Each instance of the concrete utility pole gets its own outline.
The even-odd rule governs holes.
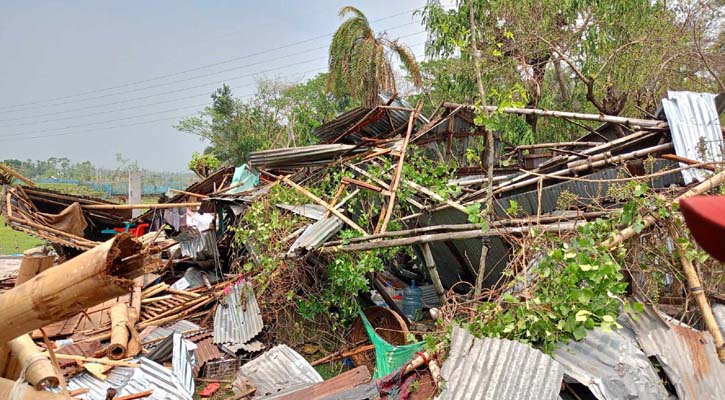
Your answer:
[[[141,203],[142,191],[142,187],[143,171],[129,171],[128,198],[128,204],[137,204]],[[134,218],[138,217],[141,213],[142,209],[132,209],[132,217]]]

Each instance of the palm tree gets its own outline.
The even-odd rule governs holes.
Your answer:
[[[422,79],[418,65],[410,48],[396,40],[390,40],[384,32],[377,35],[372,29],[366,16],[357,8],[350,6],[345,6],[339,12],[340,18],[346,18],[334,34],[329,51],[329,64],[328,87],[334,95],[349,95],[361,99],[364,106],[371,107],[379,104],[378,94],[382,91],[394,93],[396,88],[393,68],[391,64],[391,56],[397,55],[403,66],[409,73],[414,85],[418,87],[422,86]]]

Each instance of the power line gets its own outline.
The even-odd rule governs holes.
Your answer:
[[[212,82],[208,82],[197,85],[169,91],[152,94],[106,103],[80,107],[25,117],[1,120],[0,122],[5,122],[20,121],[32,119],[33,122],[28,123],[5,125],[0,126],[0,128],[16,127],[20,126],[35,125],[39,123],[44,123],[105,114],[109,113],[113,111],[108,111],[88,114],[77,116],[72,116],[54,119],[49,119],[42,121],[38,121],[35,119],[49,116],[62,115],[74,112],[95,109],[147,99],[168,94],[177,93],[232,81],[250,77],[269,72],[323,60],[328,56],[324,56],[313,59],[306,60],[264,70],[257,71],[247,74],[228,78]],[[120,111],[144,107],[150,105],[162,104],[202,96],[200,95],[188,96],[178,99],[165,100],[150,104],[128,107],[116,111]],[[426,31],[421,31],[400,37],[403,38],[420,34]],[[312,49],[305,52],[306,53],[323,48]],[[253,82],[244,86],[251,86],[256,83]],[[116,95],[115,94],[100,97],[108,97]],[[283,56],[276,59],[281,59],[289,56]],[[412,47],[420,45],[420,43],[410,46]],[[265,61],[265,62],[274,61],[275,59]],[[5,111],[6,113],[15,111]],[[303,53],[301,53],[292,55],[298,55]],[[0,110],[0,114],[4,113]]]
[[[167,112],[178,111],[183,109],[204,107],[208,105],[208,101],[200,104],[196,104],[188,106],[178,107],[170,109],[143,114],[130,116],[121,118],[97,122],[86,123],[56,128],[39,130],[5,135],[1,135],[0,138],[16,137],[20,137],[31,134],[51,132],[76,128],[94,125],[100,125],[132,119],[167,113]],[[316,68],[318,69],[308,70],[301,73],[303,74],[324,70],[324,68]],[[253,94],[249,95],[239,96],[239,98],[247,98],[253,96]],[[240,88],[255,85],[253,84],[243,85],[236,88]]]
[[[61,96],[53,98],[12,105],[1,106],[0,110],[47,103],[59,100],[63,100],[111,90],[118,89],[177,76],[213,67],[230,63],[284,49],[307,43],[334,35],[334,32],[332,32],[274,48],[216,62],[172,73],[165,74],[142,80],[134,81],[123,84],[96,89],[91,90],[70,95]],[[420,9],[419,7],[370,21],[373,22],[378,22],[413,12]]]
[[[71,101],[33,107],[18,110],[0,111],[0,114],[28,111],[33,109],[55,107],[70,104],[102,99],[126,94],[135,93],[151,89],[167,86],[174,85],[178,83],[186,82],[207,77],[219,75],[233,71],[240,70],[259,65],[263,65],[270,62],[300,55],[308,54],[311,52],[327,48],[329,46],[322,46],[311,49],[307,49],[299,52],[284,55],[273,58],[222,70],[194,76],[168,82],[160,83],[148,86],[145,86],[119,92],[100,95]],[[28,119],[38,117],[25,117],[10,119],[0,120],[0,122],[7,122]],[[390,28],[390,30],[412,25],[415,24],[414,22]],[[420,31],[415,34],[419,34],[426,31]]]
[[[71,132],[64,132],[52,134],[41,134],[33,136],[26,136],[28,133],[0,136],[0,142],[5,141],[11,141],[19,139],[23,139],[23,140],[44,138],[82,134],[88,132],[98,132],[99,128],[92,128]],[[134,126],[145,125],[170,120],[180,120],[186,118],[192,117],[196,114],[188,115],[168,117],[147,121],[141,121],[129,124],[124,124],[107,127],[101,127],[102,130],[108,130]],[[115,122],[119,121],[164,113],[185,108],[200,107],[196,104],[195,106],[185,107],[137,116],[128,117],[124,119],[105,121],[103,123]],[[247,98],[253,96],[254,94],[242,96],[238,98]],[[40,133],[51,132],[52,130],[47,131],[33,132],[34,133]],[[69,128],[59,128],[62,129],[71,129]],[[92,124],[101,124],[100,122]],[[89,124],[84,125],[85,126],[89,126]]]

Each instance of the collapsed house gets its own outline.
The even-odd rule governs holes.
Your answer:
[[[642,299],[656,292],[638,316],[618,314],[614,331],[597,327],[576,341],[562,341],[551,354],[509,339],[475,336],[456,325],[449,340],[432,350],[408,341],[411,332],[444,332],[455,322],[478,317],[473,304],[501,304],[504,297],[524,299],[536,278],[530,271],[544,257],[533,243],[555,236],[565,242],[586,225],[622,212],[628,199],[618,195],[626,182],[640,182],[667,202],[712,191],[723,184],[723,131],[718,121],[725,105],[725,95],[671,92],[654,119],[644,119],[532,109],[491,107],[488,111],[508,115],[554,118],[582,127],[583,135],[574,141],[514,146],[494,131],[492,177],[484,166],[486,129],[475,124],[477,109],[471,105],[444,103],[429,117],[420,116],[420,110],[392,97],[376,108],[355,108],[316,129],[319,145],[252,152],[247,166],[222,169],[156,205],[124,205],[24,186],[5,187],[2,211],[9,225],[50,242],[57,256],[27,256],[16,280],[8,279],[2,287],[15,287],[0,296],[15,295],[31,281],[41,281],[47,269],[72,268],[75,259],[126,237],[136,250],[115,259],[122,271],[124,263],[136,263],[132,286],[28,324],[30,354],[47,354],[57,361],[61,373],[46,372],[54,378],[33,382],[23,367],[29,356],[0,346],[0,376],[85,399],[104,399],[112,389],[121,398],[192,399],[197,385],[217,382],[232,387],[237,398],[467,398],[483,399],[632,398],[720,398],[725,391],[725,353],[721,330],[725,321],[722,282],[703,269],[700,273],[720,329],[699,317],[705,310],[691,308],[691,282],[674,285],[672,275],[655,275],[643,269],[628,270],[628,298]],[[341,311],[342,305],[330,304],[309,319],[316,327],[310,337],[299,331],[294,311],[303,297],[324,295],[325,272],[336,255],[366,253],[389,249],[380,267],[365,272],[374,291],[360,293],[359,304],[370,306],[351,326],[339,351],[305,350],[312,343],[332,342],[330,315]],[[644,215],[602,243],[609,250],[634,241],[637,248],[674,237],[667,231],[640,238],[639,233],[663,223],[659,215]],[[348,357],[356,367],[325,381],[313,366]],[[37,268],[42,257],[63,263]],[[132,208],[149,208],[142,216],[131,218]],[[422,171],[416,160],[442,168]],[[423,310],[431,310],[431,317],[420,321]],[[401,293],[419,293],[414,297],[399,299]],[[624,257],[638,257],[628,248]],[[585,121],[602,123],[591,129]]]

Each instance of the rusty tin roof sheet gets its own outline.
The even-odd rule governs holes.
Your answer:
[[[678,396],[682,400],[693,399],[704,400],[725,398],[725,366],[719,361],[713,339],[709,333],[696,330],[648,307],[644,311],[638,314],[636,320],[632,318],[627,318],[626,323],[634,330],[637,340],[646,355],[655,357],[674,386]]]

